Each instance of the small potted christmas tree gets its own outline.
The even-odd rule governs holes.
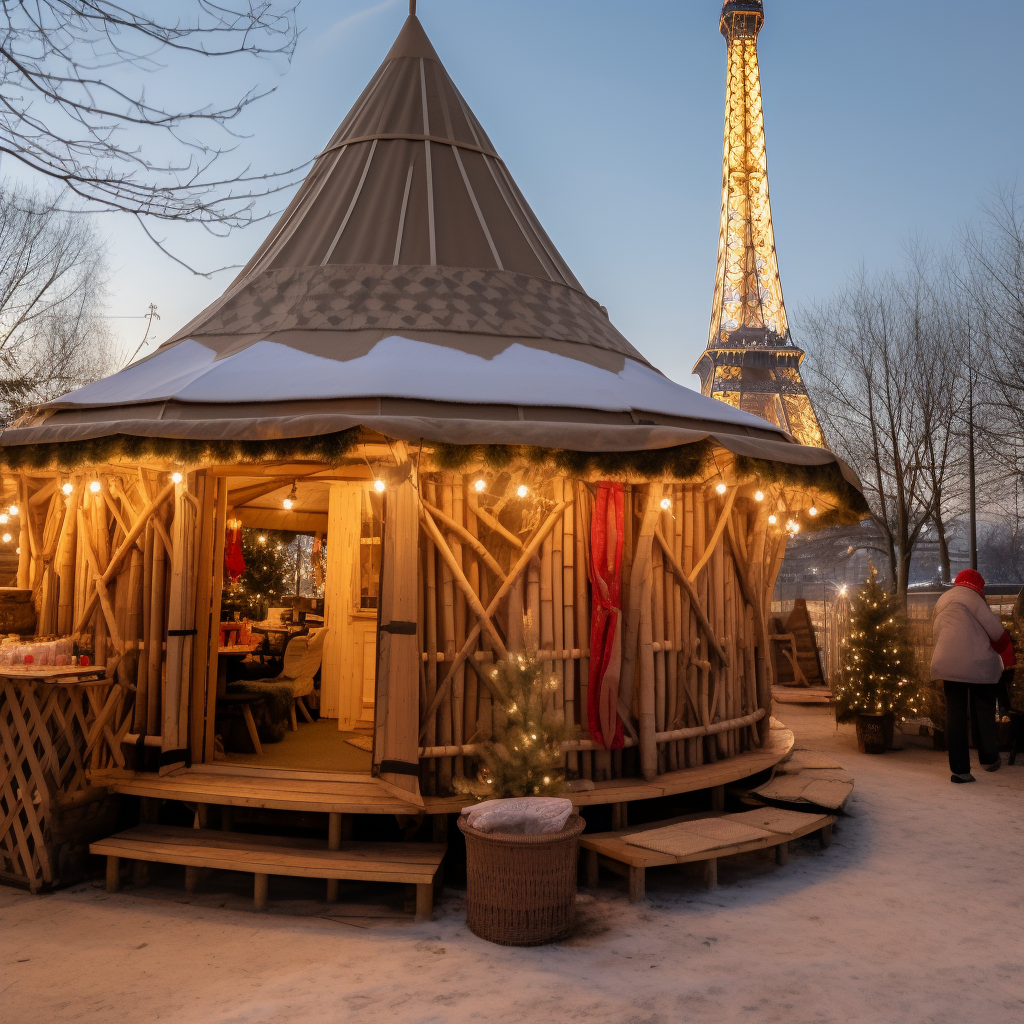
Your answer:
[[[466,813],[459,818],[459,827],[465,836],[467,864],[467,925],[478,936],[503,945],[537,945],[569,937],[574,927],[578,839],[585,822],[573,811],[559,830],[534,834],[497,828],[488,832],[471,826]],[[532,655],[520,654],[498,664],[491,675],[505,724],[494,740],[483,745],[479,778],[463,790],[492,799],[524,798],[501,808],[511,816],[542,809],[558,815],[560,801],[543,801],[536,798],[558,796],[565,786],[563,741],[571,737],[562,714],[553,707],[557,680],[545,678],[541,664]],[[565,816],[564,809],[552,827]]]
[[[851,617],[849,632],[842,642],[840,675],[833,682],[833,695],[837,723],[856,721],[859,749],[867,753],[882,753],[891,746],[895,718],[920,717],[922,697],[913,669],[913,653],[906,617],[895,596],[885,591],[878,582],[877,568],[872,567],[871,575],[851,602]]]

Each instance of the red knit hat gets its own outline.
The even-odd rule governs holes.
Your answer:
[[[980,573],[972,569],[964,569],[955,578],[954,585],[966,587],[973,590],[984,597],[984,590],[985,582]]]

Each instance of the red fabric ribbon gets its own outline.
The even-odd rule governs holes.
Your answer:
[[[226,532],[224,556],[224,567],[231,583],[236,582],[245,571],[246,567],[241,544],[241,527],[235,529],[227,528]]]
[[[591,736],[607,749],[620,749],[624,746],[622,722],[618,715],[618,699],[621,665],[621,569],[623,542],[623,489],[621,484],[602,482],[598,484],[591,527],[590,563],[588,568],[592,591],[592,606],[588,700],[588,720]]]

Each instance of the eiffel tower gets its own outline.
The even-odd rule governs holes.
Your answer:
[[[715,288],[708,346],[692,370],[701,378],[702,392],[785,428],[803,444],[825,447],[823,433],[798,368],[806,353],[793,343],[785,311],[770,210],[762,105],[757,54],[757,37],[764,20],[762,0],[727,0],[723,6],[719,27],[727,43],[727,85],[724,139],[722,209]]]

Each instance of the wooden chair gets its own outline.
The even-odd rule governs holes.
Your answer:
[[[319,629],[306,635],[294,637],[288,643],[285,651],[282,673],[272,681],[288,684],[293,694],[293,701],[291,711],[291,726],[293,731],[297,731],[297,721],[296,708],[300,711],[307,722],[313,723],[313,719],[305,703],[302,699],[314,691],[314,676],[320,670],[326,629]]]

